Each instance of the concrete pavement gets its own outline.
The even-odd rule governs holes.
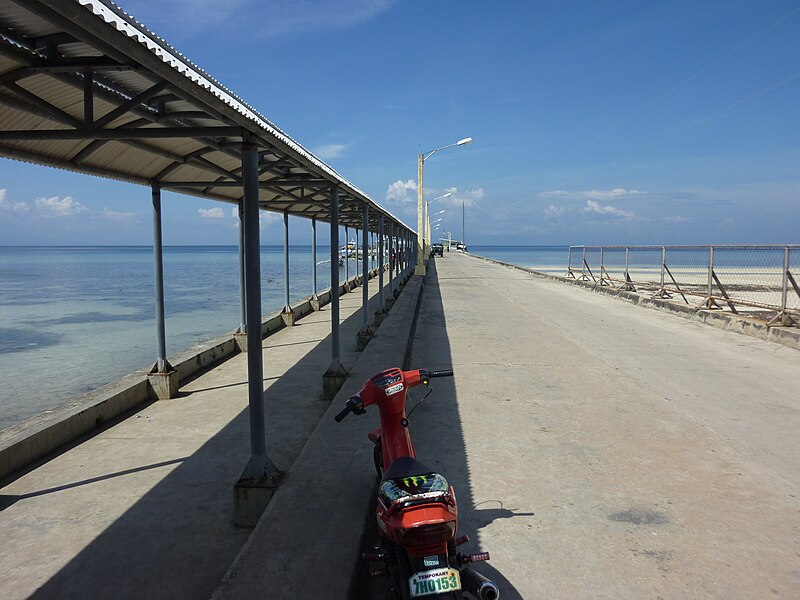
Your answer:
[[[452,252],[439,259],[427,282],[414,345],[412,366],[454,367],[454,380],[436,380],[433,394],[412,414],[411,427],[420,460],[438,466],[456,488],[462,531],[476,541],[467,548],[490,550],[493,560],[477,567],[500,584],[503,598],[681,599],[690,598],[800,598],[800,354],[795,350],[632,305]]]
[[[240,354],[184,385],[176,399],[157,402],[62,453],[0,489],[0,597],[5,598],[209,598],[251,533],[232,525],[232,489],[249,457],[249,435],[246,354]],[[268,453],[279,468],[291,474],[293,463],[330,404],[321,400],[322,374],[330,363],[330,306],[310,315],[264,340],[264,367]],[[361,290],[341,297],[342,362],[349,368],[356,364],[355,339],[361,324]],[[377,279],[371,282],[371,314],[377,309]]]

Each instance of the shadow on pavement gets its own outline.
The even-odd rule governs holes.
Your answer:
[[[246,541],[251,530],[233,527],[232,519],[233,485],[238,479],[250,455],[249,412],[245,408],[190,456],[175,457],[163,462],[68,485],[61,489],[82,485],[87,486],[103,479],[128,476],[155,466],[176,465],[169,473],[36,591],[30,598],[140,598],[172,600],[176,598],[208,598],[219,585],[226,571]],[[310,351],[265,391],[267,453],[281,470],[288,471],[329,405],[321,400],[322,375],[330,363],[330,333],[318,346]],[[355,338],[362,318],[360,309],[341,322],[342,358],[348,368],[356,361]],[[206,401],[225,403],[227,390],[209,387],[213,395]],[[330,311],[308,315],[329,322]],[[370,299],[370,309],[377,307],[377,296]],[[59,502],[57,493],[51,501]],[[24,496],[14,501],[24,503]]]
[[[484,501],[476,505],[472,491],[469,465],[460,413],[461,407],[455,392],[459,374],[457,365],[453,365],[451,349],[435,260],[430,260],[410,360],[404,368],[427,368],[433,370],[454,368],[454,378],[434,379],[431,384],[431,395],[415,408],[428,390],[422,386],[412,389],[407,400],[407,413],[413,409],[414,413],[409,418],[409,427],[417,454],[418,460],[434,468],[448,480],[455,489],[459,512],[459,535],[469,535],[470,541],[459,548],[463,553],[492,552],[492,548],[482,548],[478,543],[480,529],[497,519],[531,515],[506,508],[498,501]],[[386,596],[386,580],[382,578],[370,578],[364,566],[360,574],[355,596],[358,600],[377,600]],[[499,587],[503,600],[523,598],[507,579],[488,562],[474,564],[475,570],[494,581]],[[378,537],[374,516],[371,512],[367,518],[367,529],[363,546],[365,552],[370,552]],[[372,456],[365,456],[365,460],[372,460]]]

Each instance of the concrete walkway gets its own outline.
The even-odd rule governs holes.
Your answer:
[[[434,380],[434,393],[411,415],[411,426],[420,461],[438,466],[456,488],[462,531],[473,539],[468,551],[489,550],[493,560],[477,567],[500,584],[503,599],[525,598],[572,599],[800,598],[800,354],[796,350],[685,320],[450,252],[436,259],[435,271],[428,276],[415,340],[412,366],[454,367],[454,380]]]
[[[232,526],[232,489],[249,457],[246,355],[240,354],[183,386],[179,398],[153,404],[24,475],[0,491],[0,596],[4,599],[28,598],[209,598],[251,532]],[[288,471],[330,404],[321,400],[322,374],[330,363],[330,306],[263,341],[268,453],[280,469]],[[361,287],[341,298],[342,361],[348,369],[356,362],[355,339],[361,324]],[[370,282],[372,315],[377,308],[377,279]]]

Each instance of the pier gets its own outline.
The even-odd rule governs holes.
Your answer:
[[[480,570],[498,583],[503,599],[796,598],[800,583],[800,366],[795,245],[782,250],[777,291],[730,285],[712,246],[704,282],[691,264],[689,285],[670,269],[674,247],[660,246],[659,286],[646,295],[629,263],[629,247],[581,247],[580,269],[567,257],[567,277],[556,277],[451,250],[430,261],[423,214],[422,164],[433,152],[470,143],[471,137],[418,156],[416,231],[130,15],[107,0],[0,0],[0,156],[136,185],[151,209],[153,272],[155,319],[153,366],[0,433],[0,596],[11,599],[36,598],[370,600],[384,597],[381,581],[359,557],[375,543],[373,448],[366,435],[379,424],[376,411],[335,424],[333,417],[370,376],[389,367],[454,369],[454,378],[435,381],[430,398],[414,393],[410,424],[419,458],[442,473],[456,489],[466,551],[492,554]],[[162,191],[223,203],[238,222],[240,313],[229,334],[178,356],[167,356],[162,255]],[[261,230],[264,210],[278,215],[285,248],[281,311],[262,315]],[[290,298],[289,219],[310,221],[312,286],[306,299]],[[330,289],[317,289],[317,225],[330,249]],[[354,274],[345,260],[343,283],[338,264],[343,244],[361,260]],[[775,314],[758,322],[738,312],[737,304]],[[627,214],[609,205],[594,212]]]
[[[455,487],[460,507],[460,531],[493,557],[481,570],[499,584],[504,598],[791,597],[797,588],[800,475],[797,392],[800,387],[800,357],[797,350],[638,306],[452,251],[430,263],[426,277],[413,277],[364,351],[344,358],[352,372],[332,404],[324,403],[307,388],[307,373],[326,368],[325,321],[317,312],[265,340],[268,451],[286,475],[253,532],[231,526],[230,486],[247,451],[243,355],[227,361],[182,388],[180,397],[151,405],[36,468],[2,489],[1,525],[5,542],[0,557],[8,598],[102,596],[243,598],[267,591],[270,598],[373,598],[375,581],[365,581],[358,556],[369,539],[369,511],[375,481],[368,432],[378,422],[376,413],[334,424],[332,415],[371,372],[408,360],[411,366],[454,367],[454,380],[436,380],[432,394],[410,418],[418,454],[442,472]],[[358,330],[357,293],[342,296],[343,326],[354,338]],[[308,578],[308,565],[327,565]]]

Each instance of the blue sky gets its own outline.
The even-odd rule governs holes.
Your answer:
[[[128,0],[122,6],[378,202],[416,227],[416,155],[471,135],[475,143],[437,153],[425,165],[425,197],[453,194],[432,206],[445,211],[442,226],[460,237],[462,200],[466,206],[467,241],[471,244],[799,243],[800,234],[800,3],[792,1],[526,2],[347,0]],[[150,244],[151,236],[149,189],[1,159],[0,164],[0,244]],[[167,244],[235,244],[238,230],[229,205],[172,194],[164,194],[164,239]],[[280,219],[267,217],[262,228],[264,243],[281,242]],[[292,219],[292,242],[308,243],[309,223]]]

